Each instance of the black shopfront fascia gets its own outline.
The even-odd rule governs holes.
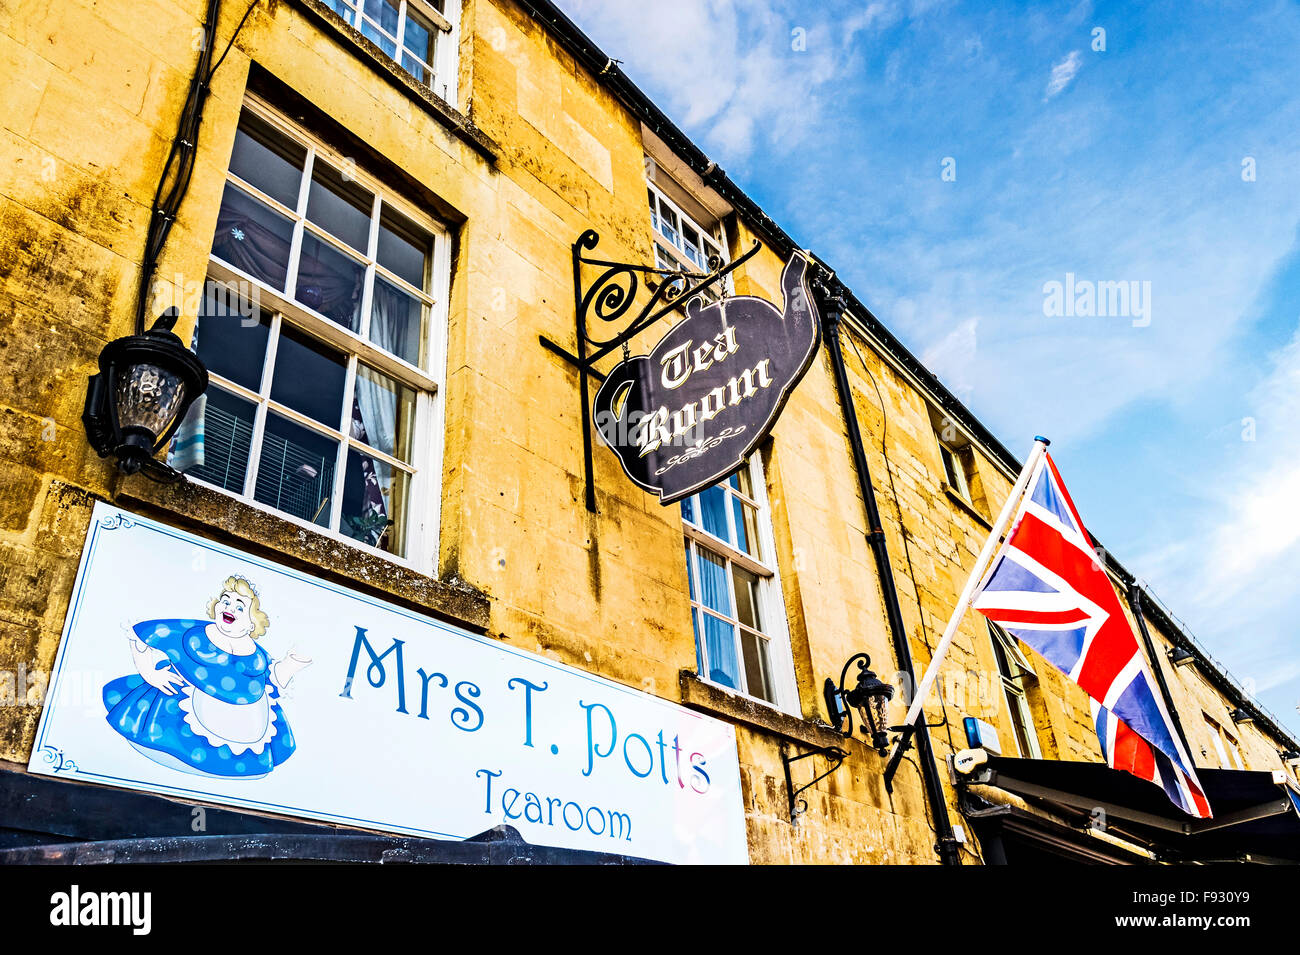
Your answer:
[[[0,864],[65,864],[242,862],[387,863],[459,865],[633,865],[658,863],[630,856],[529,844],[510,826],[500,826],[465,840],[444,840],[388,835],[357,829],[327,826],[203,805],[144,793],[66,781],[0,767]]]
[[[1087,830],[1104,820],[1104,831],[1150,850],[1157,861],[1193,863],[1237,861],[1300,864],[1300,792],[1274,772],[1198,768],[1197,773],[1213,812],[1213,819],[1195,820],[1171,804],[1161,789],[1132,775],[1098,763],[992,757],[978,771],[963,780],[959,790],[961,808],[984,844],[989,863],[1039,862],[1046,858],[1076,862],[1143,862],[1143,857],[1116,849],[1088,836]],[[1016,807],[991,805],[979,796],[979,786],[993,786],[1049,811],[1055,819],[1074,820],[1074,828]]]

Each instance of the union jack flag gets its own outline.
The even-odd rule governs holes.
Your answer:
[[[1193,767],[1174,730],[1117,595],[1050,455],[1041,454],[1009,533],[974,598],[973,607],[1025,643],[1081,687],[1092,699],[1093,719],[1107,764],[1161,786],[1171,801],[1193,817],[1208,818],[1212,814]]]

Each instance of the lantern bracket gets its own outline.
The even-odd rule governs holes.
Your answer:
[[[891,728],[885,724],[883,710],[876,710],[877,705],[883,708],[893,697],[895,688],[882,682],[870,668],[870,655],[860,652],[850,657],[844,665],[838,685],[828,677],[824,683],[823,692],[831,724],[846,737],[852,737],[854,730],[853,710],[859,707],[862,713],[862,729],[871,739],[871,744],[883,757],[888,751],[888,732]],[[857,684],[852,690],[845,687],[850,668],[856,661],[858,668]]]
[[[542,345],[579,369],[580,417],[583,438],[585,501],[588,512],[596,512],[588,374],[604,380],[594,363],[621,348],[626,356],[629,341],[699,293],[711,287],[722,288],[722,280],[763,248],[757,240],[750,249],[726,265],[717,254],[709,257],[704,271],[692,271],[685,268],[671,269],[594,258],[583,254],[594,250],[601,238],[595,230],[588,229],[572,244],[576,355],[545,336],[539,336]],[[626,325],[642,282],[652,295]],[[583,266],[601,271],[584,286]],[[619,328],[623,329],[607,337],[595,330]]]
[[[849,754],[846,750],[833,746],[820,747],[793,756],[789,755],[786,746],[782,744],[781,755],[784,769],[789,805],[790,821],[792,826],[797,824],[798,817],[807,812],[807,801],[801,798],[801,794],[832,774],[840,767]],[[800,760],[817,756],[823,756],[833,761],[829,768],[798,789],[794,788],[790,765]]]

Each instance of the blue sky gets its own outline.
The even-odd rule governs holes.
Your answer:
[[[1091,531],[1168,604],[1202,643],[1292,729],[1300,726],[1300,292],[1300,9],[1287,3],[1042,3],[1022,6],[891,0],[786,3],[779,0],[660,0],[651,16],[631,0],[560,0],[566,10],[688,134],[802,244],[828,261],[873,311],[1016,453],[1024,455],[1037,432],[1052,436],[1054,456]],[[1150,291],[1144,315],[1047,315],[1044,287],[1067,277],[1090,282],[1134,282]]]

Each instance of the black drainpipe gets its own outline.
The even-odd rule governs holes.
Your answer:
[[[845,307],[844,299],[837,291],[833,293],[819,283],[818,289],[821,293],[824,332],[837,386],[868,524],[867,540],[874,555],[891,633],[894,652],[899,665],[914,687],[916,681],[905,625],[902,616],[884,534],[840,346],[839,328]],[[934,821],[938,842],[936,847],[943,865],[961,865],[960,846],[954,835],[935,760],[929,733],[922,714],[915,737],[921,776]]]

